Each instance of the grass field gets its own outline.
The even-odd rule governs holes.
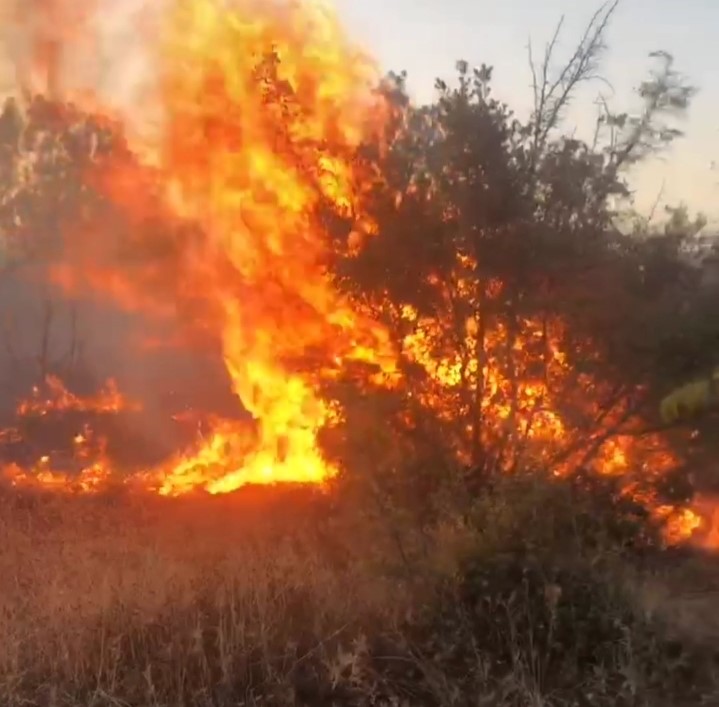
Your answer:
[[[195,499],[183,501],[39,497],[7,498],[0,523],[0,690],[12,702],[30,694],[40,704],[114,704],[120,698],[133,704],[216,704],[224,689],[239,694],[271,694],[280,704],[292,692],[306,659],[326,661],[329,669],[340,656],[344,637],[358,636],[357,624],[384,621],[402,604],[402,596],[390,582],[368,576],[366,568],[351,559],[352,543],[340,545],[322,539],[316,500],[310,493],[266,491],[227,499]]]
[[[714,581],[709,562],[678,554],[638,569],[615,557],[608,545],[563,556],[557,548],[540,548],[547,535],[537,531],[535,551],[512,550],[510,540],[519,531],[528,537],[528,519],[511,490],[491,503],[492,528],[483,533],[464,521],[446,519],[429,529],[388,517],[381,522],[336,505],[332,498],[306,489],[252,489],[226,498],[192,498],[176,501],[154,498],[3,495],[0,524],[0,702],[7,705],[409,705],[638,705],[719,704],[719,689],[714,681],[716,627]],[[547,520],[551,508],[544,502],[533,511]],[[503,553],[496,546],[499,537],[507,539]]]

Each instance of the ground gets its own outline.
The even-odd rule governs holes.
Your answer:
[[[714,680],[719,623],[711,610],[719,593],[719,571],[712,560],[686,549],[636,554],[632,562],[613,558],[606,544],[593,554],[548,550],[547,532],[534,532],[535,547],[512,544],[517,529],[532,537],[511,493],[493,499],[483,518],[493,526],[482,533],[465,520],[445,518],[432,528],[410,529],[410,520],[387,516],[379,523],[364,512],[350,512],[332,494],[303,488],[251,489],[223,498],[196,497],[179,500],[130,496],[76,497],[5,493],[0,524],[0,691],[8,705],[348,705],[715,705],[719,690]],[[501,535],[505,546],[500,553],[495,546]],[[540,503],[545,519],[552,507]]]

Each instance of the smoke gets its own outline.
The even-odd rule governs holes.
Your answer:
[[[233,393],[219,350],[208,346],[200,351],[183,337],[184,328],[177,318],[145,316],[140,311],[128,312],[110,301],[90,294],[74,296],[48,282],[47,269],[39,266],[25,266],[0,278],[0,334],[3,344],[0,348],[0,419],[5,427],[12,426],[17,402],[27,397],[32,387],[41,384],[43,375],[58,375],[70,389],[81,395],[91,396],[109,379],[115,380],[126,398],[141,403],[141,411],[119,416],[117,423],[122,429],[118,439],[132,439],[143,448],[144,457],[135,450],[113,449],[113,458],[129,458],[136,463],[155,463],[187,445],[194,437],[195,430],[178,425],[173,417],[190,409],[199,419],[208,414],[232,418],[244,413]]]
[[[98,62],[81,61],[91,56],[98,57],[98,47],[95,42],[97,34],[92,27],[97,19],[95,0],[81,0],[77,2],[68,2],[64,0],[6,0],[3,10],[5,33],[4,38],[9,61],[14,65],[17,87],[24,93],[42,93],[55,97],[62,91],[71,88],[75,90],[95,82]],[[68,82],[72,76],[72,87]]]
[[[111,181],[94,185],[111,198],[112,211],[98,211],[84,224],[78,218],[66,229],[57,213],[44,228],[62,230],[63,250],[59,261],[4,272],[0,284],[0,334],[6,344],[0,348],[0,384],[5,392],[0,414],[10,414],[16,402],[47,373],[59,373],[72,387],[90,390],[112,376],[129,397],[143,401],[144,414],[132,422],[154,438],[172,439],[177,430],[170,415],[188,405],[237,415],[237,400],[231,393],[217,338],[192,336],[188,331],[197,304],[186,289],[192,278],[183,269],[183,257],[192,255],[186,240],[171,230],[169,214],[159,212],[146,170],[130,160],[125,168],[110,166]],[[0,0],[5,87],[8,93],[28,100],[37,95],[77,104],[81,110],[109,112],[137,140],[155,124],[156,109],[147,98],[154,95],[151,48],[164,3],[133,0]],[[149,181],[147,189],[137,186],[140,179]],[[202,322],[211,317],[203,310]],[[33,235],[43,241],[45,233]]]
[[[158,22],[166,5],[166,0],[11,0],[0,0],[0,12],[2,52],[0,56],[0,81],[6,93],[19,96],[45,95],[54,99],[71,100],[85,106],[102,106],[104,111],[114,111],[130,130],[137,130],[137,141],[148,139],[144,136],[158,123],[158,106],[153,104],[154,84],[152,48]]]

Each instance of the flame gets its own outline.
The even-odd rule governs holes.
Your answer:
[[[159,117],[153,131],[144,131],[145,105],[134,105],[124,120],[127,134],[144,137],[131,146],[141,162],[120,154],[92,176],[124,220],[127,233],[98,239],[96,226],[80,225],[66,236],[67,258],[52,268],[54,281],[69,291],[85,288],[103,292],[126,307],[159,316],[189,320],[193,338],[219,348],[234,392],[255,423],[217,418],[193,447],[156,468],[142,470],[124,482],[175,497],[199,490],[212,494],[228,493],[244,485],[295,482],[322,484],[338,472],[323,456],[316,438],[321,428],[337,423],[342,413],[319,393],[323,382],[336,378],[354,361],[373,365],[372,383],[392,386],[398,384],[397,354],[386,331],[338,292],[329,277],[330,221],[341,221],[349,234],[345,246],[352,253],[378,232],[364,199],[381,176],[358,155],[365,140],[382,145],[391,110],[375,90],[380,75],[372,61],[350,43],[328,3],[296,0],[179,0],[157,5],[158,22],[143,30],[153,81],[147,100]],[[603,436],[627,413],[620,405],[588,431],[572,423],[571,405],[599,419],[592,402],[604,392],[589,375],[575,373],[568,359],[563,322],[520,317],[512,334],[505,325],[468,317],[460,351],[441,350],[441,323],[405,305],[401,316],[408,329],[400,355],[423,368],[428,378],[413,394],[442,421],[459,424],[457,456],[468,459],[465,391],[482,382],[482,443],[510,449],[498,462],[509,472],[525,454],[543,462],[558,476],[581,464],[588,447],[597,446],[591,462],[600,473],[622,476],[635,472],[649,478],[661,475],[677,461],[662,439]],[[33,82],[44,76],[50,93],[68,96],[58,58],[80,31],[92,33],[94,2],[47,0],[53,23],[31,30]],[[4,471],[12,484],[92,492],[114,479],[104,446],[86,430],[74,440],[76,471],[57,471],[51,455],[43,456],[30,471],[12,465]],[[114,386],[90,402],[68,393],[58,379],[47,379],[48,399],[37,391],[17,408],[19,416],[42,415],[53,409],[117,413],[129,405]],[[671,543],[688,538],[703,523],[698,512],[643,497],[657,519],[664,520]],[[459,256],[457,289],[463,295],[472,288],[472,259]],[[164,254],[118,265],[115,256],[116,239],[124,252]],[[117,118],[97,95],[80,103]],[[499,280],[486,285],[487,297],[498,298],[505,288]],[[481,367],[475,354],[481,326],[486,356]],[[640,497],[643,492],[628,482],[626,492]],[[178,227],[163,236],[156,224]],[[517,365],[512,372],[503,363],[509,355]],[[179,227],[188,222],[197,227],[190,234]]]
[[[60,378],[54,375],[48,375],[45,380],[46,394],[37,386],[33,388],[31,397],[21,401],[18,405],[16,412],[19,417],[38,416],[44,416],[51,412],[62,412],[73,411],[80,412],[113,413],[129,409],[135,409],[139,407],[138,403],[129,402],[119,390],[115,379],[109,379],[97,395],[85,398],[80,397],[68,391]]]
[[[689,508],[678,508],[672,505],[660,505],[654,509],[654,517],[663,523],[665,541],[671,545],[677,545],[690,539],[699,531],[703,530],[705,523],[704,518],[696,510]]]
[[[65,462],[72,468],[64,470],[58,468],[58,463],[50,454],[42,455],[30,469],[24,469],[15,463],[4,466],[3,473],[6,479],[12,486],[69,492],[96,493],[107,489],[111,476],[111,463],[106,452],[106,440],[101,437],[96,437],[90,427],[85,425],[82,432],[74,436],[72,454]]]
[[[663,504],[651,488],[653,482],[678,466],[679,461],[661,434],[634,435],[638,421],[627,408],[627,402],[608,403],[605,411],[600,401],[610,397],[589,374],[577,372],[569,362],[566,325],[558,318],[542,321],[533,317],[518,318],[511,337],[504,322],[492,320],[484,323],[482,345],[484,364],[479,378],[477,347],[480,328],[478,318],[467,319],[463,342],[453,351],[444,351],[435,343],[448,340],[441,328],[453,319],[447,311],[432,317],[421,317],[412,306],[403,306],[400,317],[409,329],[403,340],[402,353],[424,369],[429,379],[416,393],[421,402],[449,424],[468,419],[467,393],[481,385],[481,423],[463,424],[457,432],[457,450],[466,463],[471,463],[469,436],[474,424],[480,424],[482,446],[499,452],[498,465],[509,473],[523,460],[543,462],[555,476],[563,476],[584,465],[603,475],[617,477],[623,480],[623,494],[646,506],[653,518],[663,526],[665,541],[672,544],[688,540],[704,527],[706,515],[699,507]],[[472,261],[460,256],[456,286],[460,292],[467,287],[461,273]],[[490,299],[501,295],[502,283],[492,282],[485,288]],[[596,355],[597,348],[586,341],[587,357]],[[588,428],[573,421],[574,416],[591,422]],[[430,284],[442,289],[447,285],[437,280]],[[620,427],[629,434],[614,434]]]
[[[323,375],[330,375],[337,362],[372,359],[391,373],[393,360],[387,335],[378,327],[358,316],[333,288],[327,276],[327,241],[320,215],[323,207],[358,223],[362,211],[356,186],[364,181],[352,159],[363,138],[382,120],[382,105],[372,93],[376,69],[350,46],[333,15],[317,4],[291,3],[278,11],[258,2],[238,2],[229,11],[225,3],[191,0],[172,8],[162,48],[161,89],[165,131],[155,150],[174,203],[200,223],[206,235],[203,269],[216,266],[203,286],[220,318],[223,356],[236,394],[258,423],[256,438],[248,450],[244,433],[227,425],[216,431],[193,458],[179,460],[160,487],[164,494],[198,486],[212,493],[228,492],[244,484],[284,481],[321,482],[337,473],[323,458],[316,441],[317,432],[331,419],[331,409],[317,391]],[[322,352],[309,372],[292,366],[310,350]],[[218,250],[224,270],[216,267]]]
[[[197,238],[171,244],[175,254],[172,272],[149,265],[131,276],[99,257],[106,246],[81,229],[67,237],[74,256],[53,269],[55,282],[69,288],[82,285],[102,290],[126,304],[165,313],[191,300],[203,319],[206,335],[218,341],[234,392],[257,423],[253,430],[238,422],[224,422],[192,451],[145,475],[161,494],[174,495],[199,489],[222,494],[248,483],[323,482],[338,471],[325,461],[316,440],[318,431],[334,419],[333,407],[318,394],[322,381],[336,376],[350,360],[374,364],[378,380],[395,375],[394,354],[386,331],[355,311],[335,289],[328,274],[329,243],[326,222],[328,212],[349,224],[356,238],[373,234],[374,226],[362,207],[363,190],[374,177],[356,156],[362,140],[381,131],[387,110],[378,93],[376,66],[350,44],[331,9],[321,3],[187,0],[166,5],[156,35],[151,38],[156,84],[153,98],[162,116],[159,131],[135,150],[152,169],[118,160],[97,178],[99,185],[128,218],[137,238],[143,223],[158,213],[198,224]],[[22,413],[45,410],[47,403],[38,400],[22,405]],[[62,23],[61,2],[55,2],[55,18]],[[61,395],[63,405],[70,407],[77,402]],[[53,60],[41,52],[39,62]]]

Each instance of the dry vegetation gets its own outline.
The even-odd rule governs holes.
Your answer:
[[[329,496],[301,489],[247,491],[224,499],[196,498],[179,501],[118,497],[6,496],[0,518],[1,608],[0,690],[5,705],[85,705],[635,705],[714,704],[719,694],[713,679],[716,631],[699,615],[713,603],[705,561],[695,582],[701,597],[679,597],[671,582],[694,566],[696,561],[677,554],[671,564],[643,548],[636,526],[592,517],[589,496],[567,486],[515,480],[495,488],[492,499],[480,499],[468,516],[420,528],[399,511],[376,521]],[[527,525],[542,520],[542,529],[525,541]]]
[[[391,583],[368,579],[367,569],[355,562],[333,562],[314,539],[308,516],[296,508],[288,519],[286,503],[263,504],[261,499],[240,499],[240,503],[193,501],[183,504],[142,501],[26,497],[7,501],[2,519],[2,693],[11,698],[32,694],[39,704],[113,704],[128,700],[133,704],[232,704],[238,697],[264,694],[281,703],[303,662],[320,657],[330,665],[339,658],[338,645],[359,618],[390,613],[395,609]],[[326,649],[323,642],[334,638]]]

